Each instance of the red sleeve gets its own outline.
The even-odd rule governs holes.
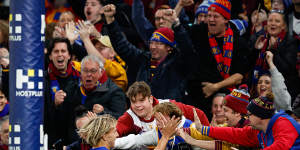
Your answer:
[[[259,132],[258,130],[252,129],[252,127],[247,126],[243,128],[224,127],[209,127],[208,133],[209,137],[211,137],[217,140],[227,141],[228,142],[233,144],[237,144],[248,147],[259,147],[259,142],[257,136]]]
[[[119,135],[119,137],[122,137],[134,132],[134,127],[133,129],[134,124],[133,120],[130,115],[126,112],[120,117],[119,118],[117,122],[117,126],[116,124],[117,131]]]
[[[281,117],[279,117],[274,124],[272,128],[272,131],[274,140],[273,144],[268,147],[267,147],[263,150],[289,150],[293,145],[298,136],[299,136],[297,131],[290,121],[288,119]]]
[[[207,118],[207,117],[203,111],[193,106],[184,104],[179,102],[176,102],[175,100],[171,100],[169,101],[175,104],[180,108],[183,113],[184,116],[188,119],[192,121],[194,121],[193,108],[196,108],[196,111],[199,118],[202,124],[206,126],[209,126],[209,122]]]

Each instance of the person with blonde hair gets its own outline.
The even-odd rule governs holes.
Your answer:
[[[118,136],[118,134],[116,130],[116,119],[114,118],[110,115],[101,115],[90,120],[90,122],[85,125],[79,130],[79,134],[83,136],[85,140],[92,148],[91,150],[108,150],[114,147],[114,143],[116,139]]]

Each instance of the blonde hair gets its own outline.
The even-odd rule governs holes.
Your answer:
[[[160,103],[153,108],[153,114],[157,113],[159,112],[168,116],[171,118],[173,116],[177,117],[175,118],[179,117],[181,118],[183,114],[179,107],[173,103],[169,102],[163,102],[165,103]]]
[[[106,115],[97,116],[97,117],[90,120],[90,122],[85,125],[79,130],[78,134],[79,134],[83,135],[85,140],[89,145],[93,146],[97,145],[105,134],[115,127],[116,123],[117,122],[115,118],[110,115],[104,114]]]

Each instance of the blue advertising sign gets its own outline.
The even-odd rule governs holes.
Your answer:
[[[43,123],[43,89],[44,51],[44,40],[45,18],[44,11],[45,9],[44,0],[11,0],[10,3],[9,30],[10,63],[9,86],[9,95],[11,108],[10,109],[10,132],[9,136],[10,150],[39,150],[43,149],[44,140]]]

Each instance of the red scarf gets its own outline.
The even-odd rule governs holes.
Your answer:
[[[73,62],[68,63],[67,69],[65,73],[62,73],[59,71],[57,69],[54,65],[53,62],[50,62],[48,66],[48,71],[50,78],[50,80],[56,80],[56,78],[57,76],[65,78],[71,75],[74,76],[79,77],[80,75],[80,74],[76,69],[71,66],[73,66]]]
[[[215,59],[217,63],[217,68],[224,80],[230,76],[229,73],[232,59],[233,45],[233,32],[231,28],[229,27],[228,27],[225,32],[223,48],[223,53],[222,53],[214,36],[209,33],[208,34],[209,38],[209,42],[211,49],[212,54],[213,54]]]
[[[48,67],[48,72],[51,82],[51,90],[52,100],[54,100],[56,91],[58,91],[60,90],[60,86],[57,80],[57,76],[58,77],[66,78],[69,77],[71,74],[74,79],[79,79],[80,75],[80,74],[73,66],[73,62],[68,63],[67,69],[65,73],[62,73],[59,71],[57,69],[54,65],[51,61]]]

